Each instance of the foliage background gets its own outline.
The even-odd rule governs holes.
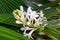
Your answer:
[[[24,0],[0,0],[0,40],[31,40],[27,38],[22,35],[22,31],[20,31],[20,27],[21,29],[22,25],[17,25],[15,22],[15,20],[12,14],[12,11],[16,9],[20,9],[19,8],[20,5],[24,6],[24,7],[26,10],[28,6],[34,7],[32,8],[37,11],[42,10],[43,10],[45,15],[47,18],[49,22],[49,26],[48,24],[43,31],[51,40],[60,40],[60,21],[57,20],[60,19],[60,14],[59,16],[60,12],[60,4],[57,3],[60,3],[60,0],[53,1],[45,0],[36,0],[38,1],[34,0],[28,0],[30,1]],[[36,40],[43,40],[44,38],[40,35],[37,33],[41,31],[40,30],[37,30],[36,33],[35,31],[33,35]],[[37,4],[39,3],[43,4],[44,5],[40,7],[36,5]],[[46,8],[50,7],[51,7],[51,9],[45,10]],[[37,3],[35,4],[33,2]],[[57,16],[57,14],[58,14],[58,15]]]

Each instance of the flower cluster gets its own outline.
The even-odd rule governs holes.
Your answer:
[[[46,26],[47,25],[47,21],[46,16],[45,18],[42,10],[40,12],[32,11],[32,8],[30,7],[28,7],[27,11],[28,12],[24,11],[23,6],[20,6],[20,10],[18,9],[13,11],[13,14],[16,20],[16,23],[19,24],[23,24],[23,27],[20,29],[23,31],[25,32],[23,32],[24,36],[28,36],[26,37],[34,39],[33,38],[32,36],[31,36],[34,31],[38,29],[37,28],[41,26],[41,25]],[[32,30],[28,33],[27,34],[27,30]]]

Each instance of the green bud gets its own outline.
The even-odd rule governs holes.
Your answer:
[[[17,9],[13,11],[13,14],[15,18],[15,19],[19,20],[17,19],[21,18],[22,12],[19,10]]]

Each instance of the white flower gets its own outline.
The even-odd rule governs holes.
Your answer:
[[[41,26],[46,20],[44,20],[46,18],[44,17],[43,11],[41,10],[40,13],[38,13],[36,11],[32,11],[32,8],[31,7],[28,7],[27,12],[23,10],[23,6],[20,6],[20,11],[19,10],[17,11],[18,12],[18,14],[16,14],[14,13],[14,15],[17,20],[16,21],[17,24],[23,24],[23,27],[20,30],[25,31],[23,32],[24,36],[28,37],[28,38],[32,38],[33,39],[32,36],[31,36],[33,32],[36,30],[34,27],[37,27],[38,28],[38,26],[40,26],[41,23]],[[33,26],[33,28],[30,28],[30,25]],[[30,30],[30,32],[29,33],[27,33],[28,30]],[[43,26],[46,26],[47,24],[44,24]],[[26,25],[28,25],[26,26]],[[21,13],[21,14],[20,13]],[[44,21],[43,20],[44,20]]]
[[[26,27],[22,27],[21,30],[23,31],[24,30],[23,34],[25,34],[23,35],[29,38],[32,38],[33,40],[32,36],[31,36],[34,31],[34,29],[33,28],[29,28],[28,26]],[[26,33],[27,30],[32,30],[28,33]]]
[[[32,35],[32,34],[35,30],[34,29],[30,31],[28,35],[28,38],[32,38],[33,39],[31,35]]]
[[[32,11],[31,7],[28,7],[27,11],[27,15],[26,16],[28,19],[30,21],[34,19],[36,20],[36,16],[37,18],[38,16],[36,11]]]
[[[39,16],[36,11],[33,11],[31,15],[31,19],[32,19],[36,20],[36,16],[37,18]]]
[[[28,7],[26,17],[30,22],[30,18],[32,11],[31,7]]]
[[[23,35],[29,38],[33,39],[32,34],[34,31],[35,30],[32,30],[28,33],[26,33]]]

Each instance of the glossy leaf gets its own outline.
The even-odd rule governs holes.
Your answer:
[[[3,40],[31,40],[18,33],[14,31],[9,29],[2,26],[0,26],[0,39]]]
[[[14,18],[13,14],[9,13],[1,13],[0,16],[0,23],[2,23],[14,26],[20,27],[20,25],[16,24],[15,20],[16,21]]]

